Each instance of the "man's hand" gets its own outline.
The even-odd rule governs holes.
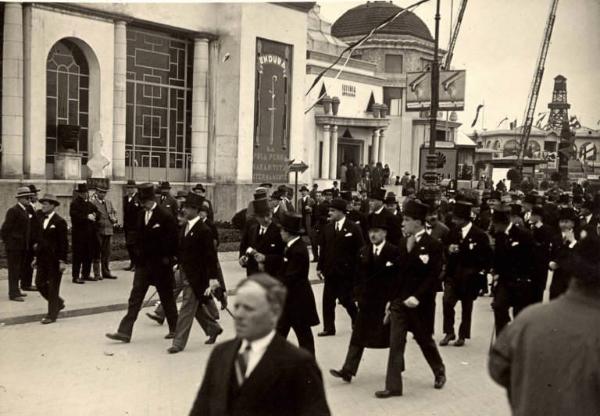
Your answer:
[[[66,268],[66,264],[65,261],[61,260],[59,262],[59,270],[62,274],[64,272]]]
[[[319,269],[317,272],[317,276],[320,280],[324,280],[324,277],[321,271]]]
[[[247,266],[248,258],[246,255],[239,257],[239,263],[241,267],[245,267]]]
[[[97,220],[96,219],[96,218],[95,214],[91,213],[87,215],[88,220],[93,221]]]
[[[384,317],[383,322],[383,323],[385,326],[388,322],[389,324],[391,314],[390,307],[391,306],[390,302],[387,302],[386,304]]]
[[[406,307],[411,308],[416,308],[419,304],[420,303],[418,299],[416,297],[412,296],[411,296],[405,300],[403,302]]]
[[[209,287],[211,291],[215,291],[216,289],[220,287],[220,284],[218,280],[216,279],[210,279],[209,282]]]
[[[261,253],[257,252],[255,252],[254,256],[255,260],[259,263],[264,263],[266,259],[265,255]]]

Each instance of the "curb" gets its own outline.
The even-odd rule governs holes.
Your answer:
[[[70,310],[66,310],[60,313],[60,319],[77,317],[103,313],[127,310],[128,306],[128,303],[121,303],[117,304],[114,304],[82,308]],[[42,313],[38,314],[35,314],[13,317],[1,320],[0,323],[0,327],[27,323],[38,322],[46,316],[46,313]],[[160,301],[154,299],[152,302],[143,304],[142,309],[147,307],[154,306]],[[323,281],[316,279],[309,280],[311,285],[321,284]],[[227,291],[227,295],[232,296],[236,292],[232,289]]]

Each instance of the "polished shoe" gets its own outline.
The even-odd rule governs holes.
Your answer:
[[[169,354],[174,354],[182,351],[182,349],[178,347],[174,346],[172,346],[168,348],[167,351]]]
[[[82,279],[82,280],[87,281],[97,281],[98,279],[99,278],[88,276],[87,276]]]
[[[110,274],[109,275],[105,275],[104,274],[103,279],[109,279],[113,280],[117,279],[117,276]]]
[[[329,371],[331,375],[337,378],[340,378],[346,382],[349,383],[351,382],[353,376],[345,371],[344,370],[340,370],[330,369]]]
[[[375,397],[378,398],[388,398],[396,396],[402,396],[402,391],[397,391],[384,390],[380,391],[376,391],[375,393]]]
[[[446,381],[446,377],[444,373],[443,373],[435,376],[434,387],[436,389],[441,389],[445,384],[447,380]]]
[[[317,336],[322,337],[331,336],[335,336],[335,332],[327,331],[322,331],[317,334]]]
[[[215,343],[217,338],[223,331],[221,328],[220,331],[216,334],[210,336],[205,342],[205,344],[210,345]]]
[[[162,325],[164,323],[164,319],[153,313],[146,313],[146,316],[151,319],[158,323],[160,325]]]
[[[27,297],[27,294],[22,292],[17,296],[23,297]]]
[[[29,286],[23,287],[20,289],[23,291],[38,291],[37,287],[32,285],[33,286]]]
[[[14,296],[16,297],[9,297],[10,301],[20,302],[24,302],[24,301],[23,297],[19,296]]]
[[[56,322],[56,319],[52,319],[48,317],[44,317],[41,321],[41,324],[48,324]]]
[[[454,334],[446,334],[445,336],[439,343],[440,346],[446,346],[450,343],[449,342],[456,339],[456,335]]]
[[[458,338],[458,340],[454,342],[454,344],[453,345],[457,347],[461,347],[465,345],[465,339],[463,338]]]
[[[59,311],[63,310],[64,308],[65,310],[65,304],[63,301],[59,307]]]
[[[118,332],[114,333],[106,333],[105,336],[110,339],[127,343],[131,342],[130,341],[130,337],[124,334],[122,334]]]
[[[83,279],[77,278],[75,278],[71,281],[75,284],[85,284],[85,281]]]
[[[95,276],[94,279],[98,281],[104,280],[103,279],[103,277],[101,276]]]
[[[170,332],[163,338],[167,339],[171,339],[175,338],[175,332]]]

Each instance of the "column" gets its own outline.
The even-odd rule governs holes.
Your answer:
[[[209,68],[208,91],[209,102],[208,105],[209,110],[208,117],[207,169],[207,178],[209,181],[213,181],[215,176],[216,150],[216,128],[217,100],[217,87],[219,43],[218,41],[211,41],[209,45]]]
[[[2,158],[1,178],[21,178],[23,174],[23,75],[23,52],[24,48],[23,37],[23,11],[21,3],[5,3],[4,10],[2,86]]]
[[[122,21],[117,21],[114,25],[114,80],[113,111],[113,136],[112,175],[114,180],[122,180],[126,178],[126,166],[125,162],[126,150],[126,61],[127,50],[126,22]]]
[[[329,170],[330,174],[329,179],[337,179],[337,170],[338,136],[338,126],[334,124],[331,128],[330,141],[331,139],[330,152],[330,163]]]
[[[321,179],[329,179],[329,169],[330,147],[330,125],[323,125],[323,139],[322,137],[323,146],[321,158]]]
[[[378,157],[378,161],[385,165],[386,161],[385,160],[385,150],[384,133],[383,129],[379,131],[379,136]]]
[[[374,162],[378,162],[379,160],[379,130],[374,130],[373,133],[372,158]]]
[[[205,180],[207,176],[208,150],[208,96],[207,92],[209,67],[209,41],[205,38],[194,39],[193,85],[192,94],[191,146],[191,154],[190,181],[198,181]]]

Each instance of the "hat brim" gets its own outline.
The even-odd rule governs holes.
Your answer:
[[[38,200],[41,203],[48,202],[56,206],[59,206],[60,204],[60,202],[59,201],[45,198],[42,198]]]
[[[304,235],[305,233],[305,232],[304,228],[297,229],[293,229],[281,224],[278,224],[278,227],[283,230],[295,235]]]
[[[15,195],[15,198],[29,197],[35,195],[35,193],[29,192],[30,193],[20,194]]]

